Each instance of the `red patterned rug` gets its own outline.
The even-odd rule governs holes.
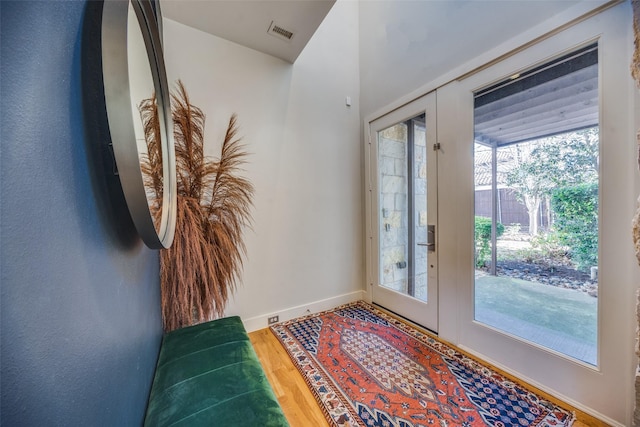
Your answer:
[[[272,330],[284,346],[319,402],[330,424],[336,426],[395,426],[399,427],[506,426],[570,426],[574,418],[570,413],[550,403],[430,336],[420,332],[363,302],[357,302],[318,314],[304,317],[273,326]]]

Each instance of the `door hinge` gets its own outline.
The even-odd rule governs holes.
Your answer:
[[[440,143],[437,143],[433,144],[433,151],[436,151],[440,149],[441,148],[441,144]]]

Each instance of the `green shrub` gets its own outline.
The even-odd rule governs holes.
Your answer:
[[[505,226],[505,230],[503,235],[506,237],[510,237],[512,238],[516,237],[520,234],[521,228],[521,224],[519,223],[512,223],[512,224]]]
[[[491,235],[492,223],[491,218],[475,216],[475,230],[476,256],[476,267],[480,268],[485,266],[491,254]],[[500,237],[504,232],[504,226],[501,222],[496,222],[496,238]]]
[[[556,219],[554,225],[560,242],[570,248],[571,259],[578,269],[585,271],[590,267],[598,264],[598,183],[588,183],[557,188],[551,194],[551,206]]]
[[[568,246],[563,243],[557,231],[553,231],[548,233],[541,233],[531,238],[530,241],[531,247],[533,251],[539,254],[538,258],[549,260],[555,260],[562,261],[566,260],[570,249]]]

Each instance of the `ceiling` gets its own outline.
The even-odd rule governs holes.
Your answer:
[[[599,114],[598,103],[598,54],[596,45],[591,45],[527,72],[515,75],[503,82],[476,94],[474,113],[475,123],[475,141],[481,144],[502,146],[515,143],[533,140],[591,127],[598,125]]]
[[[336,0],[167,0],[161,0],[162,13],[164,17],[247,47],[284,60],[293,64],[334,4]],[[276,34],[268,33],[272,23],[284,30]],[[287,32],[294,33],[290,40],[283,37]]]

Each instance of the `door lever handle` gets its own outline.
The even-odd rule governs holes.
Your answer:
[[[418,246],[427,247],[428,251],[430,252],[434,252],[436,248],[435,247],[435,225],[428,225],[427,228],[427,242],[421,243],[423,242],[418,242],[417,244]]]
[[[433,252],[436,250],[435,237],[435,225],[428,225],[427,228],[427,242],[425,243],[418,243],[419,246],[426,246],[428,250],[428,251]]]
[[[435,251],[435,243],[417,243],[418,247],[419,246],[427,247],[429,251]]]

